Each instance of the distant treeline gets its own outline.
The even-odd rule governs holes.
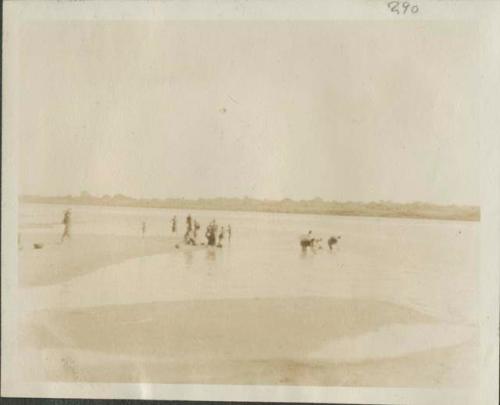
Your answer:
[[[112,196],[107,195],[99,197],[84,192],[79,196],[46,197],[26,195],[20,197],[20,202],[34,203],[77,205],[89,205],[135,207],[213,210],[248,211],[284,213],[311,214],[350,216],[397,217],[476,221],[480,219],[480,207],[472,206],[440,205],[419,202],[407,203],[397,203],[386,201],[372,202],[368,203],[327,201],[318,198],[311,200],[302,200],[298,201],[289,199],[277,200],[264,200],[249,198],[228,198],[192,199],[177,198],[161,199],[137,199],[119,194]]]

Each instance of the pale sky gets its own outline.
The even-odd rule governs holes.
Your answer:
[[[265,22],[82,22],[35,22],[21,29],[19,101],[20,194],[64,195],[80,193],[83,189],[97,195],[121,193],[135,197],[238,197],[311,199],[316,197],[342,201],[420,201],[451,204],[479,204],[478,67],[477,32],[475,26],[459,22]]]

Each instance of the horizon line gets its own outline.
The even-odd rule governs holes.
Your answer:
[[[371,200],[367,201],[357,200],[343,200],[327,199],[320,197],[297,199],[286,197],[279,199],[274,198],[252,197],[248,196],[232,197],[223,197],[221,196],[213,197],[134,197],[121,193],[97,195],[90,193],[84,194],[82,191],[80,194],[52,195],[28,194],[18,194],[19,199],[27,198],[56,199],[63,199],[67,198],[84,200],[84,199],[107,200],[126,199],[141,202],[154,201],[159,202],[163,201],[182,200],[188,202],[196,202],[206,200],[252,200],[257,202],[278,203],[288,202],[289,203],[300,203],[307,202],[347,204],[356,204],[365,205],[370,204],[415,205],[417,204],[437,207],[480,208],[480,205],[476,204],[443,203],[431,202],[420,200],[416,200],[404,202],[388,200]]]

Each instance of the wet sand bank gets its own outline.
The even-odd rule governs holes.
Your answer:
[[[41,366],[29,377],[37,380],[123,382],[251,384],[370,385],[457,385],[469,383],[470,363],[463,371],[462,366],[474,356],[470,335],[456,336],[447,347],[435,348],[413,329],[422,325],[422,336],[439,325],[436,320],[402,306],[375,301],[304,297],[289,299],[230,299],[106,306],[77,310],[54,310],[34,311],[25,318],[22,325],[20,343],[28,351],[39,354]],[[404,340],[405,328],[413,326],[412,330],[405,337],[421,343],[410,352],[392,356],[390,347],[378,344],[370,334],[396,334]],[[350,342],[340,356],[327,349],[333,345],[345,343]],[[365,353],[361,358],[354,355],[361,350]]]
[[[159,236],[144,236],[98,235],[78,234],[67,240],[60,242],[60,235],[53,233],[26,233],[22,239],[22,250],[19,250],[19,280],[20,286],[42,286],[60,283],[99,269],[108,265],[120,263],[132,258],[167,253],[176,250],[175,244],[178,244],[181,250],[190,250],[198,248],[187,246],[179,242],[180,236],[163,237]],[[33,243],[43,243],[43,249],[33,249]]]

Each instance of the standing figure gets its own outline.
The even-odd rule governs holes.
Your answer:
[[[220,232],[218,236],[219,241],[218,242],[219,245],[222,245],[222,242],[224,238],[224,228],[222,225]]]
[[[231,236],[232,232],[231,227],[230,225],[227,225],[228,243],[229,242],[231,241]]]
[[[188,215],[186,219],[186,231],[184,235],[184,240],[186,244],[190,244],[191,239],[193,239],[192,220],[192,219],[191,215]]]
[[[142,223],[142,237],[144,237],[146,232],[146,223],[144,220]]]
[[[214,218],[211,223],[211,226],[213,229],[214,238],[216,238],[218,234],[218,226]]]
[[[194,233],[191,229],[191,231],[187,231],[185,235],[184,236],[184,243],[188,245],[191,245],[195,246],[196,245],[196,241],[194,237]]]
[[[174,216],[171,221],[172,227],[171,226],[172,233],[176,233],[176,229],[177,221],[176,216]]]
[[[215,246],[216,242],[216,235],[215,226],[214,222],[211,222],[207,227],[205,234],[205,236],[207,240],[207,245],[210,246]]]
[[[64,225],[64,229],[63,233],[61,237],[61,243],[63,242],[65,238],[70,238],[71,232],[71,209],[69,209],[64,212],[64,216],[62,222]]]
[[[194,220],[194,237],[196,241],[198,230],[200,229],[200,225],[197,220]]]

